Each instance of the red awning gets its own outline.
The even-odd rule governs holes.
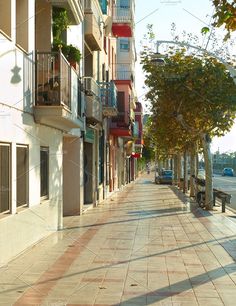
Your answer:
[[[112,27],[112,31],[114,36],[121,37],[132,37],[132,33],[131,26],[128,24],[113,24]]]
[[[131,135],[131,131],[127,128],[128,129],[120,128],[111,128],[110,130],[110,134],[115,135],[113,136],[126,137],[130,137]]]
[[[137,158],[141,158],[142,156],[142,154],[140,153],[132,153],[132,157]]]

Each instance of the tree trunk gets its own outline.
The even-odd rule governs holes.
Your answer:
[[[187,164],[188,156],[186,150],[184,153],[184,174],[183,189],[183,193],[187,193],[188,189],[188,173]]]
[[[203,153],[204,157],[205,165],[206,181],[205,192],[205,201],[206,209],[208,210],[212,210],[213,208],[213,192],[212,173],[212,160],[210,148],[210,140],[208,135],[207,134],[203,134],[201,138],[202,138]]]
[[[197,152],[196,151],[196,147],[193,147],[190,152],[190,197],[194,197],[195,196],[194,183],[194,178],[192,177],[193,175],[196,176],[196,156]]]
[[[179,153],[177,157],[177,178],[179,188],[180,186],[180,182],[181,184],[180,180],[182,177],[182,169],[181,158],[181,154]]]
[[[173,184],[176,185],[177,185],[178,181],[178,175],[177,171],[178,165],[178,159],[177,155],[174,155],[174,173]]]

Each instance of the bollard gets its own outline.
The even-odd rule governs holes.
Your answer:
[[[225,212],[226,198],[224,197],[222,197],[222,213],[226,213]]]

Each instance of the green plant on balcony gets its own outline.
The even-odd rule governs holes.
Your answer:
[[[66,9],[58,8],[54,8],[53,11],[53,42],[52,49],[53,51],[57,51],[61,50],[61,51],[68,61],[72,63],[72,64],[77,63],[79,63],[81,58],[81,53],[79,49],[72,45],[73,44],[67,45],[66,43],[63,39],[63,34],[68,28],[70,24],[68,16],[67,11]]]

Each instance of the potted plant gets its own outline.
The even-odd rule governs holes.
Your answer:
[[[81,57],[81,53],[79,49],[72,45],[67,45],[63,40],[63,39],[62,35],[64,31],[66,31],[70,23],[69,24],[69,19],[66,10],[61,8],[54,8],[53,13],[53,43],[52,50],[54,51],[58,51],[60,50],[73,67],[76,69],[77,64],[79,64]]]

